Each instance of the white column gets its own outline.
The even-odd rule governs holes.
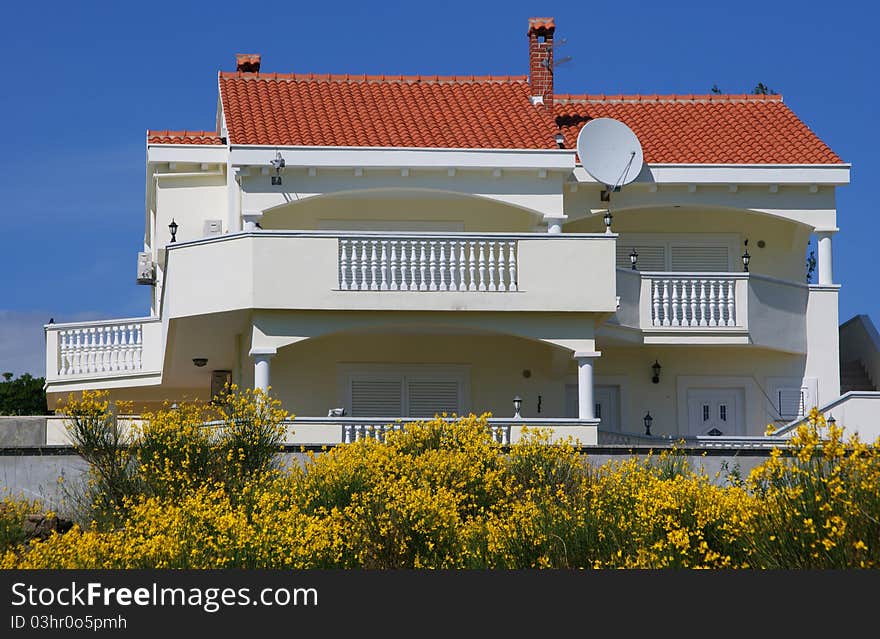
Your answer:
[[[602,354],[599,352],[585,352],[579,351],[574,353],[574,357],[577,362],[578,368],[578,417],[581,419],[592,419],[595,417],[594,408],[594,391],[593,368],[593,360]]]
[[[241,230],[241,190],[239,181],[242,176],[247,174],[248,170],[244,167],[227,165],[227,189],[228,203],[226,232],[237,232]]]
[[[254,360],[254,389],[261,389],[264,393],[268,394],[270,385],[270,360],[276,353],[275,349],[270,350],[266,349],[251,349],[250,354]]]
[[[551,217],[545,216],[545,220],[547,224],[549,234],[557,234],[562,233],[562,225],[566,218],[567,217]]]
[[[823,231],[817,232],[818,244],[818,254],[817,258],[818,274],[818,285],[829,285],[833,284],[832,247],[832,237],[835,231]]]

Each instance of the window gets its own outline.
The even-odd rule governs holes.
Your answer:
[[[466,366],[435,367],[415,365],[407,367],[400,367],[380,365],[349,365],[350,370],[343,375],[347,407],[351,416],[360,417],[409,417],[432,418],[436,414],[464,414],[467,410],[467,396],[469,388],[469,374]]]
[[[662,234],[622,234],[617,244],[616,263],[618,268],[631,269],[630,254],[634,247],[638,253],[637,269],[641,271],[682,272],[727,272],[731,270],[730,257],[738,245],[739,238],[732,234],[718,234],[710,235],[702,234],[682,235]]]
[[[784,419],[795,419],[805,415],[806,399],[806,388],[780,388],[777,393],[777,409],[780,415]]]

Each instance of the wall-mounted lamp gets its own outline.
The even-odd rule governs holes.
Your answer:
[[[606,227],[606,233],[611,233],[611,227],[613,216],[610,209],[603,215],[603,220]]]
[[[179,226],[173,218],[168,227],[171,235],[171,239],[170,242],[172,243],[176,242],[176,234]]]
[[[651,431],[651,427],[653,422],[653,418],[649,412],[647,412],[643,419],[645,427],[645,435],[650,436],[652,435]]]
[[[558,147],[560,148],[564,148],[565,140],[564,135],[560,132],[558,132],[555,136],[555,141]]]
[[[630,256],[631,266],[632,270],[637,270],[637,262],[639,254],[638,253],[634,247],[631,252],[629,258]]]
[[[836,420],[833,416],[833,413],[827,420],[827,426],[832,427],[836,425]]]
[[[652,382],[655,384],[659,383],[659,377],[661,369],[662,368],[658,361],[655,358],[655,361],[651,368],[653,373]]]
[[[744,242],[745,250],[742,256],[743,271],[748,273],[749,269],[749,265],[751,256],[748,251],[748,238]]]
[[[276,151],[276,157],[269,162],[275,170],[275,175],[271,177],[271,186],[282,185],[281,170],[285,167],[286,163],[279,151]]]
[[[203,367],[207,364],[208,360],[207,358],[202,358],[198,357],[192,359],[193,364],[197,367]]]
[[[521,409],[523,401],[519,395],[517,395],[513,398],[513,402],[515,411],[514,419],[521,419]]]

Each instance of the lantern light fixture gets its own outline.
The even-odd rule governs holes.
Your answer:
[[[611,226],[613,219],[613,215],[609,208],[603,216],[603,220],[606,227],[606,233],[611,233]]]
[[[659,377],[661,369],[662,368],[658,361],[655,359],[655,363],[651,366],[653,374],[652,378],[652,382],[655,384],[659,383]]]
[[[514,419],[521,419],[521,411],[523,400],[518,394],[513,398],[513,402],[515,411]]]
[[[632,270],[637,270],[637,262],[639,254],[634,247],[631,252],[629,258],[630,256],[631,266]]]
[[[745,250],[742,256],[743,272],[749,272],[749,265],[751,257],[748,251],[748,238],[744,242]]]
[[[172,220],[168,227],[171,235],[171,238],[170,242],[172,243],[176,242],[176,234],[179,226],[172,217]]]
[[[651,427],[653,422],[653,418],[649,412],[647,412],[643,419],[644,424],[645,428],[645,435],[650,436],[652,435],[651,431]]]

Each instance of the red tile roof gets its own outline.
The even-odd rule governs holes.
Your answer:
[[[590,118],[608,117],[623,121],[633,130],[642,144],[645,162],[652,163],[767,164],[838,164],[842,160],[808,128],[783,102],[780,95],[594,95],[556,95],[554,109],[556,122],[564,133],[567,145],[575,145],[578,132]]]
[[[555,148],[553,119],[542,109],[533,107],[529,100],[529,88],[525,77],[461,76],[389,76],[220,73],[220,87],[222,102],[231,144],[314,146],[422,147],[445,148]]]
[[[207,145],[221,145],[225,143],[217,132],[209,131],[195,131],[183,130],[179,131],[159,130],[147,130],[147,137],[148,144],[184,144]]]
[[[220,72],[220,91],[230,145],[541,149],[557,149],[554,137],[560,130],[564,135],[566,148],[574,148],[578,131],[590,119],[609,116],[631,126],[643,145],[646,163],[768,164],[807,164],[840,163],[840,159],[775,95],[556,95],[553,109],[532,105],[526,76],[416,76],[281,74]],[[222,144],[217,133],[184,131],[153,131],[148,133],[150,144]]]

